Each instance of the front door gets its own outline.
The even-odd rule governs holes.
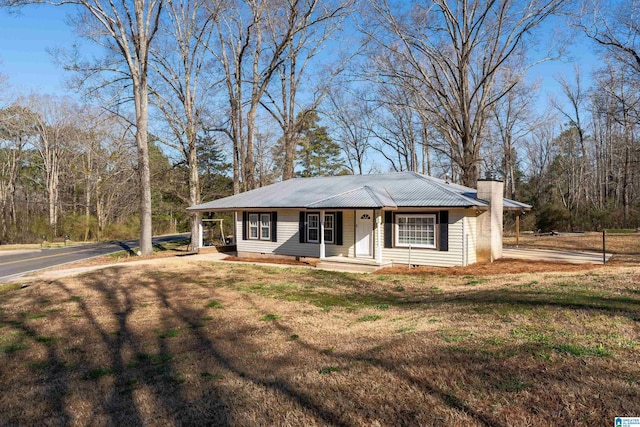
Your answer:
[[[356,257],[361,257],[372,258],[373,215],[373,210],[356,210],[356,244],[355,251]]]

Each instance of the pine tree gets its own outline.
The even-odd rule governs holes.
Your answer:
[[[298,163],[301,168],[297,175],[303,177],[340,175],[349,174],[348,170],[345,165],[341,153],[339,145],[329,137],[326,127],[319,125],[319,117],[316,111],[306,111],[298,114],[298,156],[299,160]]]

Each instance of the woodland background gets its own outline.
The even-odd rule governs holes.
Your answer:
[[[505,196],[534,205],[522,224],[525,229],[566,231],[639,228],[640,224],[640,49],[639,2],[581,3],[558,0],[445,0],[407,2],[380,0],[213,0],[92,2],[81,0],[67,6],[80,41],[99,47],[101,55],[89,55],[76,45],[50,52],[54,60],[67,71],[70,96],[20,92],[5,76],[0,82],[0,243],[23,243],[69,236],[73,241],[130,238],[147,228],[154,234],[189,230],[200,219],[185,212],[188,206],[298,176],[374,173],[411,170],[472,186],[484,171],[492,171],[505,181]],[[549,99],[539,99],[540,84],[527,78],[527,72],[539,62],[566,60],[565,47],[577,33],[585,35],[602,62],[588,77],[577,66],[571,75],[555,76],[561,90]],[[28,13],[28,2],[2,0],[0,6]]]

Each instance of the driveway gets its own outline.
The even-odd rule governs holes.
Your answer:
[[[523,248],[505,247],[503,250],[503,258],[508,258],[538,261],[550,261],[574,263],[578,264],[587,263],[602,264],[603,260],[603,256],[602,253],[585,252],[552,250]],[[606,254],[606,258],[607,262],[611,258],[612,254]]]

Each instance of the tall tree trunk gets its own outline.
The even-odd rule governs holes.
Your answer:
[[[83,240],[84,242],[88,241],[90,230],[90,207],[91,201],[92,171],[93,167],[92,160],[92,154],[90,148],[87,153],[86,163],[85,168],[86,173],[85,178],[85,202],[84,200],[85,210],[84,214],[85,216],[85,230]]]
[[[290,179],[294,177],[294,168],[296,152],[296,139],[291,131],[285,131],[283,138],[283,142],[285,150],[284,157],[283,170],[282,179],[285,180]]]
[[[187,137],[190,139],[189,146],[193,148],[189,152],[189,194],[191,207],[200,203],[200,188],[197,157],[197,152],[195,144],[196,135],[193,133]],[[191,238],[192,246],[199,241],[199,237],[201,214],[196,212],[191,217]]]
[[[148,255],[153,253],[152,238],[152,212],[149,157],[148,140],[148,85],[146,73],[142,75],[138,76],[139,80],[134,90],[136,113],[136,140],[138,152],[138,171],[140,183],[140,204],[139,208],[140,224],[140,250],[142,255]]]
[[[256,188],[255,175],[254,147],[255,135],[255,122],[257,114],[257,107],[260,99],[252,99],[252,104],[247,115],[247,138],[246,148],[243,166],[245,190],[251,190]]]

